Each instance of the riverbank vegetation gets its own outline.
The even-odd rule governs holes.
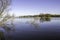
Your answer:
[[[25,18],[28,17],[26,18],[33,17],[46,17],[44,18],[53,17],[60,17],[60,15],[56,15],[55,13],[55,15],[49,14],[39,14],[41,15],[36,15],[30,16],[32,15],[24,16],[19,16],[19,18]]]

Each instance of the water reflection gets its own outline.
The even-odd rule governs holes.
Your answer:
[[[15,28],[14,27],[13,19],[11,19],[11,23],[10,24],[4,23],[4,21],[0,22],[0,29],[2,29],[2,30],[0,30],[0,40],[4,40],[7,39],[8,36],[6,37],[6,35],[4,35],[6,33],[6,34],[9,34],[10,32],[14,32],[15,31]],[[6,20],[5,21],[6,21]]]
[[[4,34],[1,30],[0,33],[0,40],[5,40]]]
[[[42,18],[41,16],[40,20],[41,22],[50,21],[51,21],[51,18],[49,17],[43,18],[45,17]]]
[[[33,25],[35,29],[39,30],[40,29],[40,25],[41,23],[51,21],[51,18],[43,18],[39,17],[35,17],[33,18],[29,21],[28,22],[32,25]]]
[[[40,24],[40,22],[38,17],[37,17],[33,18],[33,20],[31,22],[31,23],[34,27],[35,29],[39,30],[40,28],[39,29],[40,25],[39,22]]]
[[[2,39],[2,38],[4,39],[4,37],[6,37],[5,39],[7,40],[12,40],[12,34],[11,33],[14,32],[13,34],[15,33],[16,30],[15,30],[14,19],[13,18],[10,20],[11,23],[10,24],[7,24],[5,23],[0,28],[2,28],[4,31],[0,31],[0,39]],[[41,25],[41,22],[50,21],[50,18],[40,18],[40,17],[29,18],[29,20],[26,20],[25,24],[19,24],[19,27],[21,27],[19,28],[20,31],[20,28],[22,28],[21,31],[24,30],[24,28],[25,26],[28,26],[26,25],[26,22],[28,22],[28,25],[31,25],[29,26],[30,27],[30,26],[33,26],[31,28],[33,28],[33,30],[37,30],[37,31],[40,30],[40,28],[41,26],[40,25]],[[20,18],[19,21],[21,21],[20,23],[22,22],[22,23],[25,23],[21,21]],[[4,35],[6,33],[6,34],[9,34],[9,35],[6,36],[6,35]],[[25,20],[24,17],[23,20]],[[16,26],[18,25],[16,24]],[[20,26],[20,25],[22,25]],[[6,31],[4,32],[4,31]],[[27,18],[28,19],[28,18]],[[24,27],[23,26],[24,26]],[[28,28],[28,27],[27,27]],[[31,29],[30,29],[31,30]],[[11,35],[10,34],[11,34]]]

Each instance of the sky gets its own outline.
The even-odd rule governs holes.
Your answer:
[[[16,14],[14,15],[18,16],[31,15],[36,15],[42,13],[46,14],[44,13],[54,14],[60,14],[60,0],[12,0],[11,7],[12,10],[11,11],[10,10],[11,14]]]

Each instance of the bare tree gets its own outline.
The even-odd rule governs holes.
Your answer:
[[[2,15],[6,8],[10,5],[11,1],[12,0],[0,0],[0,15]]]
[[[5,15],[6,13],[5,12],[9,5],[11,4],[11,0],[0,0],[0,19],[1,21],[0,21],[0,25],[2,23],[2,21],[4,22],[4,21],[8,20],[6,18],[8,18],[8,15]],[[4,16],[4,18],[1,20],[1,17],[3,17]],[[5,15],[5,16],[4,15]]]

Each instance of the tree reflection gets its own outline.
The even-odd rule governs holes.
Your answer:
[[[13,20],[11,20],[11,24],[6,24],[6,23],[2,25],[1,26],[2,30],[3,28],[5,32],[9,34],[11,32],[15,32],[15,30],[14,26],[15,26],[13,22]],[[4,39],[4,32],[2,32],[4,31],[0,32],[0,39]]]
[[[0,40],[5,40],[4,34],[1,30],[0,33]]]
[[[35,29],[39,30],[40,24],[40,22],[38,17],[34,17],[30,22],[32,26],[33,25]]]
[[[4,27],[5,31],[10,32],[10,31],[14,31],[15,29],[14,28],[14,24],[13,23],[11,24],[4,24],[3,29]]]
[[[49,17],[41,17],[40,20],[41,22],[50,21],[51,21],[51,18]]]
[[[29,21],[30,24],[34,26],[35,29],[39,30],[40,28],[39,29],[41,22],[50,21],[51,18],[48,17],[46,18],[34,17],[32,17],[34,18],[30,20],[32,21]]]

